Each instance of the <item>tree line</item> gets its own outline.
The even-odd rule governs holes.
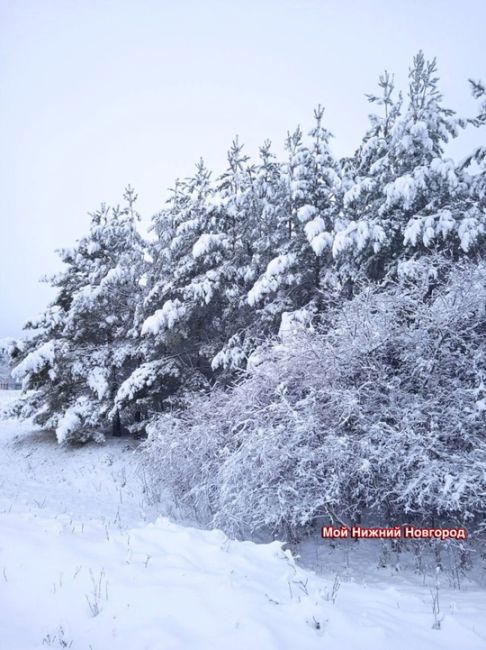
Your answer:
[[[321,105],[315,108],[312,127],[306,135],[300,128],[286,135],[284,160],[277,159],[268,140],[260,148],[258,161],[252,161],[237,138],[228,150],[226,171],[214,178],[201,159],[191,177],[177,180],[163,209],[152,218],[151,237],[141,236],[134,189],[127,187],[121,206],[103,206],[91,215],[89,233],[60,255],[65,269],[51,279],[57,295],[39,319],[26,323],[31,335],[10,345],[16,376],[23,379],[23,393],[13,411],[56,433],[60,443],[102,440],[106,432],[149,433],[144,452],[155,482],[171,490],[174,497],[201,519],[235,531],[264,528],[296,534],[320,516],[340,520],[371,510],[382,518],[440,516],[478,522],[484,512],[486,444],[485,338],[486,274],[484,255],[486,204],[486,148],[480,146],[459,162],[447,156],[447,144],[467,128],[480,130],[486,121],[486,90],[480,82],[469,82],[479,105],[476,116],[460,117],[443,104],[435,60],[428,61],[420,51],[409,69],[407,93],[397,92],[392,74],[380,75],[377,92],[367,96],[373,108],[366,133],[353,155],[339,160],[333,155]]]

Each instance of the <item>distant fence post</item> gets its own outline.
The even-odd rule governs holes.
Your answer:
[[[0,380],[0,390],[20,390],[21,388],[21,384],[13,380]]]

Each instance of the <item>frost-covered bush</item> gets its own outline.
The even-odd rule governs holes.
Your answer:
[[[257,351],[241,381],[228,392],[216,388],[210,396],[199,396],[182,414],[167,414],[153,421],[144,454],[154,481],[169,489],[178,504],[193,510],[196,516],[235,533],[265,529],[296,537],[321,516],[351,523],[364,510],[387,522],[450,519],[474,525],[486,512],[486,448],[485,423],[486,401],[486,265],[465,262],[450,269],[443,259],[414,266],[414,280],[404,279],[383,289],[371,287],[328,315],[325,327],[316,332],[305,331]]]

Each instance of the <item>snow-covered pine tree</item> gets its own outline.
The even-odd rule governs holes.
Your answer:
[[[90,439],[102,440],[104,432],[111,423],[115,434],[120,433],[120,417],[117,409],[113,409],[114,398],[118,388],[137,363],[137,349],[135,319],[141,292],[140,282],[144,271],[144,242],[137,229],[138,216],[134,208],[136,197],[130,186],[124,194],[125,203],[123,207],[110,208],[104,205],[91,215],[89,234],[78,242],[74,248],[59,251],[66,268],[50,281],[57,290],[57,296],[40,318],[25,325],[33,333],[14,352],[16,377],[22,379],[25,393],[16,408],[17,412],[33,418],[34,422],[47,429],[55,429],[59,442],[83,442]]]
[[[146,294],[143,309],[143,322],[140,329],[143,361],[119,388],[115,403],[121,408],[130,407],[140,411],[147,417],[154,411],[161,411],[170,404],[183,404],[185,393],[200,390],[212,376],[210,362],[221,342],[216,319],[218,312],[218,299],[220,288],[220,275],[216,270],[228,241],[219,225],[220,211],[215,199],[209,171],[202,160],[197,164],[194,176],[177,182],[165,209],[153,217],[153,228],[156,238],[151,247],[151,263],[148,268]]]
[[[478,208],[482,213],[482,218],[480,222],[482,226],[479,234],[483,237],[485,232],[483,223],[484,224],[486,216],[486,146],[482,145],[475,148],[470,155],[465,158],[461,166],[462,171],[467,170],[471,173],[469,180],[471,190],[470,203],[475,203]],[[482,82],[470,80],[473,96],[480,101],[480,102],[477,116],[467,121],[477,128],[483,128],[486,124],[486,88]]]
[[[250,354],[269,331],[269,325],[248,303],[247,296],[256,279],[268,264],[279,244],[279,223],[281,212],[284,185],[280,165],[271,151],[271,144],[268,140],[260,149],[260,160],[258,165],[251,164],[237,138],[228,152],[228,168],[219,180],[218,191],[225,216],[225,223],[231,245],[227,247],[224,261],[220,267],[223,279],[223,293],[221,323],[224,330],[224,344],[212,361],[213,368],[233,369],[244,366]]]
[[[248,302],[255,307],[260,307],[279,324],[282,313],[295,311],[305,307],[309,315],[317,308],[322,295],[323,283],[331,285],[330,271],[331,259],[330,252],[333,239],[334,223],[339,205],[340,179],[340,167],[329,149],[330,133],[322,126],[323,110],[320,106],[314,111],[315,125],[309,133],[311,140],[309,146],[304,142],[300,128],[288,136],[286,145],[289,155],[286,172],[288,186],[285,194],[281,193],[282,208],[285,214],[285,221],[280,217],[281,226],[285,223],[285,230],[281,229],[280,243],[273,257],[248,294]]]
[[[355,158],[355,165],[348,177],[344,203],[345,224],[341,225],[334,240],[333,251],[340,263],[350,268],[358,266],[368,278],[378,280],[396,271],[413,276],[416,260],[423,255],[444,248],[455,254],[470,252],[477,243],[481,228],[480,217],[470,199],[470,185],[468,179],[450,158],[445,157],[445,148],[450,139],[456,137],[463,121],[455,117],[453,111],[443,106],[438,86],[436,59],[428,62],[420,51],[414,59],[409,72],[408,104],[402,113],[400,99],[396,102],[392,100],[393,82],[388,74],[380,78],[381,97],[369,96],[370,101],[383,105],[386,113],[383,117],[372,116],[372,126]]]
[[[256,276],[268,262],[274,250],[275,215],[279,205],[280,168],[270,152],[270,144],[266,143],[261,151],[262,166],[253,166],[236,137],[228,152],[228,167],[213,187],[210,176],[202,163],[197,167],[195,176],[179,184],[168,209],[157,217],[156,231],[172,232],[173,237],[165,271],[154,266],[152,284],[146,302],[147,317],[143,329],[149,347],[148,360],[141,371],[137,371],[138,386],[143,384],[142,372],[147,372],[147,379],[153,388],[157,387],[153,371],[167,354],[171,360],[171,366],[177,365],[179,375],[190,373],[192,382],[186,380],[172,386],[173,393],[200,385],[222,370],[230,371],[245,364],[248,355],[255,347],[262,333],[258,317],[245,298]],[[175,304],[177,313],[170,323],[165,321],[165,315]],[[160,242],[156,242],[154,260],[159,259]],[[143,391],[138,391],[139,399]]]
[[[342,213],[336,221],[336,230],[333,246],[333,254],[338,260],[339,275],[349,297],[351,296],[355,285],[364,269],[366,276],[366,263],[371,255],[379,255],[385,235],[378,212],[382,199],[382,188],[388,184],[393,177],[389,162],[389,151],[393,128],[401,112],[402,99],[401,94],[395,100],[394,93],[395,88],[393,76],[386,71],[379,78],[378,84],[380,93],[367,95],[368,101],[383,108],[383,115],[373,114],[369,115],[370,127],[366,133],[360,146],[353,157],[343,160],[343,182]]]

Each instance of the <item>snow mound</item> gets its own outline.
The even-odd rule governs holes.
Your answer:
[[[320,615],[304,573],[296,567],[290,553],[283,551],[279,542],[262,545],[246,542],[234,542],[218,531],[203,531],[179,526],[163,519],[144,527],[116,533],[100,525],[75,523],[66,516],[55,519],[44,519],[32,515],[10,513],[2,515],[0,538],[4,576],[0,584],[0,646],[12,650],[27,650],[52,646],[100,650],[105,648],[126,649],[207,649],[230,648],[245,650],[249,648],[270,649],[321,648],[322,639],[312,617]]]

